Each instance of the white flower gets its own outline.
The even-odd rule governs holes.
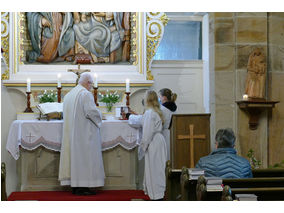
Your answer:
[[[45,90],[44,93],[45,95],[47,92],[47,90]]]
[[[108,98],[109,96],[107,93],[106,97]]]
[[[114,94],[117,94],[117,91],[115,91]]]

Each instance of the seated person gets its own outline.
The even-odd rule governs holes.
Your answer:
[[[249,161],[244,158],[237,155],[234,148],[235,144],[235,140],[236,138],[232,129],[228,128],[224,129],[219,129],[215,137],[216,143],[216,150],[215,150],[207,156],[200,158],[199,162],[197,163],[196,168],[199,168],[205,170],[205,177],[211,177],[216,176],[214,177],[229,178],[251,178],[252,174],[251,167]]]

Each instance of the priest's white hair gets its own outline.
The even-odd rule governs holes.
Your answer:
[[[80,77],[79,81],[77,82],[80,84],[85,83],[89,81],[93,82],[93,79],[90,73],[86,72],[85,72],[81,74]]]

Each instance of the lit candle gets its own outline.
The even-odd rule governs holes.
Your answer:
[[[31,92],[31,79],[29,78],[27,78],[27,92]]]
[[[243,100],[248,100],[248,95],[246,94],[243,95]]]
[[[130,92],[130,81],[127,77],[126,82],[126,92]]]
[[[62,74],[58,73],[57,78],[57,87],[60,88],[61,88],[61,75]]]
[[[94,87],[97,88],[98,86],[98,79],[97,81],[98,77],[98,76],[95,72],[94,75]]]

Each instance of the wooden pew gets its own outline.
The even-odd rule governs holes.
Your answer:
[[[265,187],[247,188],[232,188],[227,185],[225,186],[230,188],[226,190],[231,192],[231,196],[234,198],[236,194],[254,194],[257,196],[257,200],[260,201],[283,201],[284,199],[284,187]]]
[[[280,177],[276,178],[258,178],[236,179],[223,179],[223,185],[225,185],[223,192],[217,191],[219,192],[206,192],[206,179],[202,175],[198,180],[196,188],[197,200],[230,200],[235,198],[235,194],[254,194],[258,196],[258,200],[284,200],[284,178]]]
[[[181,169],[172,169],[171,166],[170,161],[168,161],[166,167],[166,200],[170,201],[185,200],[196,200],[196,188],[197,180],[189,180],[188,168],[184,167]],[[182,193],[182,192],[185,188],[185,186],[189,188],[189,192],[187,193]],[[181,196],[183,195],[184,197]]]
[[[206,180],[204,176],[200,176],[197,181],[196,190],[196,200],[199,201],[233,201],[230,188],[228,186],[224,187],[228,190],[218,191],[213,191],[207,192],[206,187]]]
[[[232,188],[246,188],[269,187],[284,187],[284,177],[264,177],[260,178],[252,178],[234,179],[223,179],[222,181],[223,185],[228,185]]]
[[[180,178],[182,171],[181,169],[173,169],[172,170],[170,161],[167,161],[166,168],[166,200],[171,201],[181,200],[181,193],[180,188],[181,190],[180,183]]]
[[[185,167],[182,168],[182,173],[180,178],[181,196],[181,200],[184,201],[195,201],[197,200],[196,195],[197,180],[190,180],[189,177],[188,169]]]
[[[7,201],[6,185],[6,167],[4,162],[2,162],[1,165],[1,201]]]
[[[253,169],[252,172],[254,178],[263,177],[284,177],[284,169],[282,168],[269,168],[265,169]]]

